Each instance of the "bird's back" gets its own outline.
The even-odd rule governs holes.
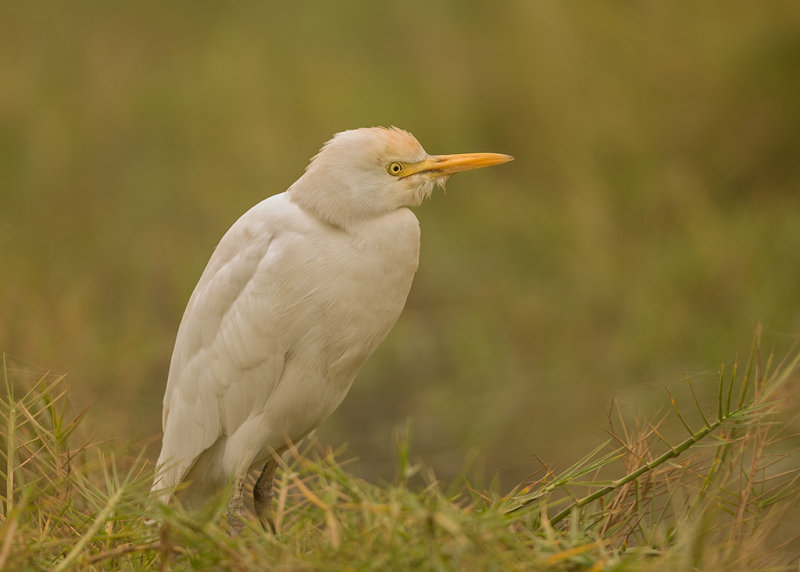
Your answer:
[[[359,369],[390,330],[402,311],[419,259],[419,227],[415,216],[403,208],[343,230],[321,221],[298,206],[286,192],[259,203],[239,219],[220,241],[193,293],[182,320],[173,353],[164,404],[163,422],[164,436],[155,490],[165,490],[164,497],[183,480],[190,481],[188,492],[196,504],[214,492],[231,477],[308,434],[340,404]]]

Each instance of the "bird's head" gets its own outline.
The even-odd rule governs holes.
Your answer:
[[[448,178],[456,172],[504,163],[514,159],[508,155],[492,153],[473,153],[453,155],[428,155],[413,135],[398,128],[373,127],[350,130],[338,133],[324,145],[308,166],[305,173],[290,189],[293,198],[300,204],[334,225],[344,227],[361,220],[373,218],[404,207],[417,206],[430,195],[437,184],[443,187]]]

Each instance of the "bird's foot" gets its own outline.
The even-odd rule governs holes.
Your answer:
[[[272,515],[273,481],[277,463],[274,459],[270,459],[265,465],[260,476],[253,489],[254,508],[260,523],[264,530],[276,534],[276,527]]]
[[[239,479],[235,482],[233,495],[228,507],[227,518],[229,529],[229,534],[233,537],[241,535],[244,529],[244,523],[243,519],[244,511],[243,491],[244,487],[244,483],[243,479]]]

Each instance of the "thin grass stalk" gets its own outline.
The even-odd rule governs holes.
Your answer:
[[[5,515],[11,514],[14,508],[14,482],[16,470],[15,466],[16,452],[16,446],[15,442],[16,436],[16,413],[13,398],[9,395],[9,408],[8,423],[6,443],[6,474]]]
[[[718,419],[698,431],[675,447],[670,449],[652,461],[606,486],[572,503],[550,519],[550,524],[555,525],[569,515],[572,510],[577,509],[614,491],[661,465],[668,460],[678,456],[720,426],[726,419]]]
[[[684,427],[690,435],[690,436],[694,434],[690,426],[683,417],[678,409],[677,404],[672,393],[668,387],[666,387],[667,392],[669,396],[672,407],[676,415]]]
[[[724,389],[725,367],[725,363],[723,362],[720,367],[720,381],[718,387],[718,413],[717,417],[720,418],[724,415],[723,403],[724,395]]]
[[[14,511],[9,513],[4,525],[2,540],[2,545],[0,545],[0,570],[4,570],[8,559],[16,532],[20,516],[21,508],[26,505],[28,492],[23,490],[23,497],[19,506],[15,507]]]
[[[718,447],[712,465],[701,486],[700,493],[696,498],[695,505],[701,500],[710,487],[715,478],[727,479],[733,469],[729,468],[727,476],[719,478],[719,472],[724,466],[732,443],[737,435],[737,428],[733,427],[726,436],[726,441]],[[754,392],[760,401],[764,401],[771,396],[776,389],[783,386],[788,377],[794,373],[800,363],[800,352],[789,363],[783,366],[777,377],[768,384],[762,383],[763,387]],[[759,323],[755,333],[755,337],[747,365],[743,386],[746,387],[752,374],[754,361],[760,356],[760,343],[761,327]],[[733,371],[730,378],[727,393],[726,414],[730,411],[733,389],[737,371],[737,363],[734,363]],[[770,371],[773,355],[769,355],[767,365],[763,371]],[[724,366],[720,378],[724,378]],[[760,369],[756,364],[756,372]]]
[[[688,375],[689,374],[685,374],[685,379],[689,387],[691,394],[696,406],[699,413],[705,425],[708,426],[709,422],[704,413],[702,407],[694,389],[694,385]]]
[[[83,534],[64,559],[59,562],[57,566],[56,565],[52,572],[61,572],[71,565],[72,563],[84,549],[100,528],[112,515],[124,492],[124,488],[120,487],[109,499],[84,535]]]
[[[748,387],[754,367],[758,371],[758,366],[756,363],[757,357],[760,353],[761,325],[759,322],[756,327],[756,331],[754,337],[754,342],[749,356],[744,378],[741,388],[737,406],[739,410],[743,405],[745,401]]]
[[[7,516],[12,513],[14,503],[13,498],[15,469],[14,464],[16,447],[15,442],[16,417],[13,387],[9,380],[7,367],[6,354],[3,352],[3,368],[4,380],[8,402],[8,410],[6,444],[6,477],[5,506],[4,514]]]

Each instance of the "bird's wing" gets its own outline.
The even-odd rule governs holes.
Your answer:
[[[213,445],[220,437],[231,434],[252,412],[261,410],[280,379],[285,353],[273,323],[274,305],[265,289],[269,288],[271,268],[270,251],[281,233],[269,228],[268,206],[262,203],[241,217],[225,235],[214,252],[190,299],[180,325],[173,353],[165,396],[162,422],[164,433],[161,455],[158,462],[161,473],[153,489],[165,490],[178,485],[201,453]]]

